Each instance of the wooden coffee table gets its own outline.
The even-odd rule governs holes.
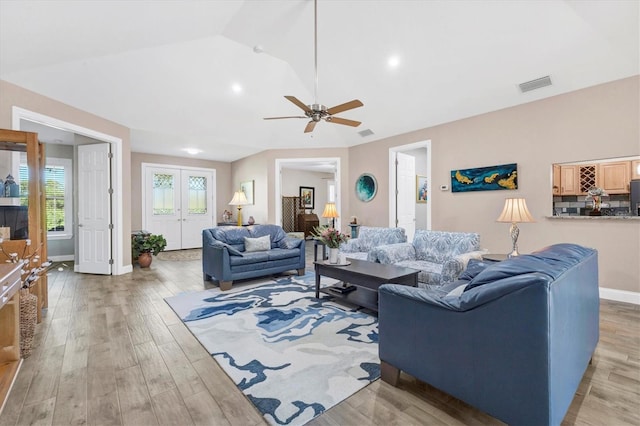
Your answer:
[[[314,261],[316,278],[316,298],[320,297],[320,292],[345,300],[350,303],[376,311],[378,310],[378,289],[381,284],[388,283],[417,286],[418,278],[418,270],[409,268],[354,259],[348,259],[352,264],[345,266],[336,266],[327,264],[323,261]],[[342,283],[330,287],[320,288],[321,275],[343,281],[349,285],[356,285],[356,290],[343,294],[331,289],[337,287],[342,287]]]

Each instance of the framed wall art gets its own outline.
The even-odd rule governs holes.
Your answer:
[[[452,192],[484,191],[493,190],[514,190],[518,188],[517,181],[517,163],[508,164],[468,169],[451,170],[451,184]]]
[[[375,178],[372,174],[366,173],[362,173],[356,181],[355,186],[355,192],[358,199],[363,202],[368,202],[372,200],[375,196],[377,192],[377,182]]]
[[[308,187],[300,186],[299,189],[300,204],[301,208],[306,209],[314,209],[315,195],[315,187]]]
[[[254,184],[255,186],[254,180],[250,180],[250,181],[241,182],[240,186],[240,190],[244,192],[248,202],[251,205],[255,204],[254,191]]]
[[[428,186],[427,177],[420,175],[416,175],[416,203],[426,203],[428,199]]]

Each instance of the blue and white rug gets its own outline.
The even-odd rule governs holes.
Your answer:
[[[330,296],[322,295],[320,299],[315,298],[315,275],[307,274],[302,277],[293,276],[270,280],[262,284],[224,293],[214,290],[182,294],[165,299],[195,336],[261,413],[271,425],[302,425],[380,377],[377,318],[334,302]]]

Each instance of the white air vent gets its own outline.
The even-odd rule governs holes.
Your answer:
[[[359,132],[357,133],[362,137],[366,137],[374,134],[374,132],[370,129],[366,129]]]
[[[524,93],[544,87],[552,85],[552,82],[550,76],[546,76],[537,79],[519,84],[519,87],[522,93]]]

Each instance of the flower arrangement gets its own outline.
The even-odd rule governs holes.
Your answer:
[[[599,213],[600,211],[603,196],[609,196],[602,188],[596,187],[591,187],[587,192],[588,195],[585,197],[585,201],[593,201],[593,212]]]
[[[0,253],[4,254],[7,258],[5,263],[22,264],[21,279],[22,284],[21,288],[26,289],[34,285],[43,273],[46,272],[51,265],[51,262],[47,261],[43,263],[40,263],[39,247],[32,253],[28,254],[28,247],[32,245],[30,239],[25,240],[25,245],[22,253],[20,254],[15,252],[7,253],[2,246],[4,239],[0,237]]]
[[[324,226],[314,228],[313,235],[328,247],[331,248],[339,248],[340,244],[341,244],[349,240],[349,235],[342,233],[335,228]]]

